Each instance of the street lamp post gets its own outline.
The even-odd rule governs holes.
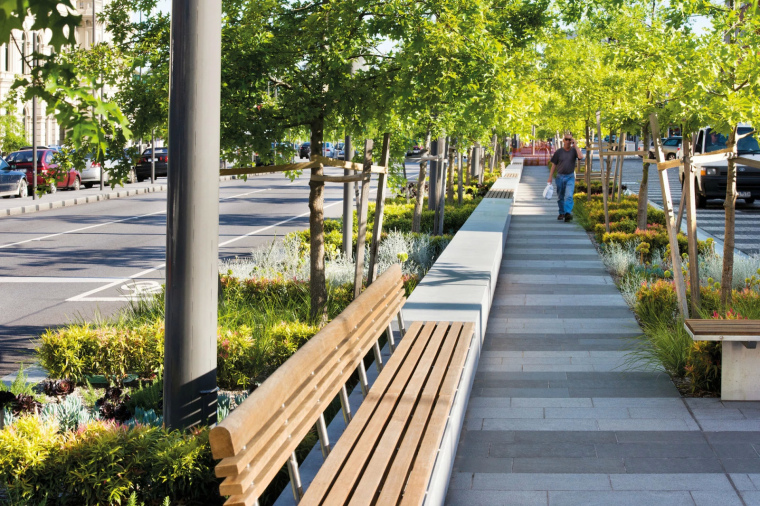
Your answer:
[[[37,142],[37,101],[36,97],[33,97],[32,102],[32,129],[33,171],[33,200],[36,200],[37,196],[37,183],[38,171],[37,167],[38,163]],[[34,55],[37,51],[37,38],[36,33],[32,33],[32,50],[33,52],[32,67],[36,66],[36,59]]]
[[[165,326],[164,417],[167,427],[174,429],[212,423],[216,421],[216,402],[219,187],[221,62],[221,2],[205,0],[173,0],[171,19],[171,67],[169,98],[169,150],[167,220]]]

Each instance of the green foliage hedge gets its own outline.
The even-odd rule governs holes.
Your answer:
[[[139,501],[149,504],[161,504],[167,496],[175,504],[222,504],[218,493],[218,482],[213,473],[213,462],[208,441],[208,429],[204,428],[191,433],[137,425],[131,429],[114,423],[94,422],[80,427],[78,431],[60,433],[56,425],[42,421],[34,416],[25,416],[0,433],[0,481],[9,499],[15,504],[48,504],[71,505],[94,504],[124,504],[133,492]]]

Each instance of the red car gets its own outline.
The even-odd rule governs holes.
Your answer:
[[[81,174],[77,170],[72,168],[69,172],[54,183],[47,183],[44,176],[54,177],[57,168],[57,164],[53,163],[53,156],[56,151],[52,149],[37,149],[37,155],[38,159],[37,164],[37,186],[43,186],[50,185],[49,192],[54,193],[57,188],[65,188],[75,190],[79,190],[81,185]],[[28,185],[31,190],[33,178],[33,150],[23,150],[10,153],[5,159],[11,167],[17,170],[26,171]]]

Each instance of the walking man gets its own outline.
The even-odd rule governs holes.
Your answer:
[[[557,219],[561,221],[570,222],[572,218],[573,199],[575,180],[575,170],[576,160],[583,160],[583,156],[574,139],[571,133],[568,130],[563,137],[563,145],[555,151],[550,161],[550,173],[548,182],[551,183],[556,169],[557,173],[556,180],[558,199],[559,214]]]

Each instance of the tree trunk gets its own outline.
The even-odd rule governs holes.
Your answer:
[[[421,218],[424,201],[424,191],[426,175],[427,161],[421,161],[420,164],[417,187],[417,193],[415,203],[412,226],[412,232],[419,233],[421,226]],[[429,129],[427,130],[424,147],[421,155],[423,157],[428,155],[430,148],[431,134]]]
[[[327,318],[326,306],[327,298],[325,267],[324,227],[324,182],[311,180],[309,184],[310,188],[309,201],[310,216],[309,220],[310,228],[310,295],[311,301],[310,316],[313,321],[319,324],[326,322]],[[320,116],[311,126],[311,145],[312,153],[322,154],[324,118]],[[322,165],[311,169],[311,176],[324,174]]]
[[[682,194],[682,201],[685,199],[687,218],[688,249],[689,263],[689,271],[691,302],[691,318],[700,318],[700,309],[701,301],[698,265],[697,214],[696,216],[694,177],[691,164],[692,150],[692,135],[685,135],[683,139],[684,186],[684,191]]]
[[[458,204],[461,205],[463,200],[463,158],[461,150],[461,146],[458,150],[457,155],[458,189],[457,187],[458,193]]]
[[[648,195],[649,163],[643,163],[643,174],[639,189],[638,196],[637,228],[644,231],[647,227]],[[649,159],[647,141],[649,137],[649,123],[645,122],[642,127],[643,157],[645,159]]]
[[[725,214],[725,229],[723,259],[723,266],[721,280],[721,304],[725,310],[731,304],[735,239],[735,214],[736,192],[736,165],[734,159],[730,158],[728,162],[726,198],[724,202]],[[727,147],[732,150],[735,156],[736,148],[737,127],[734,127],[730,135]]]

